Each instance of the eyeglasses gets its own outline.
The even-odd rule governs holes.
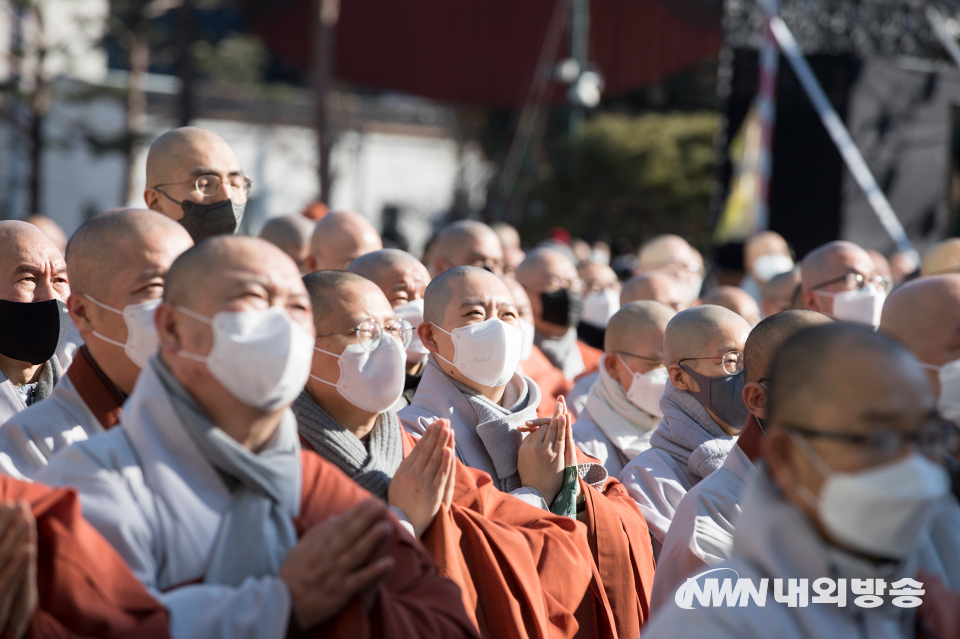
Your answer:
[[[934,419],[918,430],[909,432],[886,430],[865,434],[822,430],[793,424],[784,424],[785,427],[807,438],[815,438],[828,439],[868,448],[881,455],[892,455],[900,450],[907,443],[913,443],[921,453],[934,457],[938,457],[946,453],[955,453],[960,445],[960,431],[954,423]]]
[[[856,290],[862,288],[868,284],[872,284],[879,290],[885,292],[889,292],[892,287],[892,283],[891,279],[875,273],[868,276],[853,270],[849,270],[843,275],[812,287],[811,290],[817,290],[833,284],[843,282],[846,290]]]
[[[649,357],[635,354],[624,351],[617,351],[616,353],[619,355],[631,357],[639,359],[652,364],[655,368],[664,365],[664,360],[662,357],[656,358]]]
[[[743,352],[731,351],[721,356],[708,357],[685,358],[678,361],[678,365],[685,361],[694,360],[721,360],[720,364],[728,374],[735,374],[740,373],[743,369]]]
[[[384,331],[401,343],[404,348],[408,347],[412,340],[413,328],[410,323],[402,319],[383,328],[377,321],[371,319],[362,321],[357,327],[341,331],[337,331],[316,336],[319,338],[334,335],[356,332],[359,345],[370,353],[379,348]]]
[[[569,279],[556,276],[551,276],[548,280],[543,289],[543,292],[549,294],[554,293],[562,289],[569,289],[573,291],[581,291],[583,287],[583,281],[578,278]]]
[[[154,189],[167,186],[186,184],[193,184],[197,193],[204,198],[215,196],[220,191],[223,181],[219,176],[212,174],[200,175],[194,182],[186,182],[162,184],[156,185]],[[252,179],[248,177],[240,175],[232,175],[227,178],[227,182],[233,194],[231,198],[239,204],[245,201],[252,187]],[[239,199],[237,195],[243,196]]]

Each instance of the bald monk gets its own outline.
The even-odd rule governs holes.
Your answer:
[[[406,430],[421,436],[429,424],[438,419],[448,419],[455,435],[457,458],[467,466],[490,475],[496,487],[542,510],[554,512],[566,497],[576,498],[576,519],[585,522],[595,565],[593,592],[595,600],[584,603],[576,614],[585,636],[635,637],[645,617],[649,579],[652,575],[652,555],[642,518],[629,496],[598,462],[582,454],[573,442],[572,429],[568,429],[563,449],[573,454],[561,464],[538,448],[544,437],[544,428],[553,429],[558,418],[573,421],[560,399],[553,418],[535,419],[540,392],[533,380],[516,372],[521,336],[515,305],[505,285],[495,276],[477,267],[456,267],[433,279],[425,294],[425,321],[418,329],[422,341],[430,352],[426,370],[412,404],[397,413]]]
[[[577,327],[578,339],[595,348],[603,349],[605,329],[609,320],[620,307],[620,296],[621,286],[616,274],[608,265],[589,262],[584,262],[576,268],[583,285],[584,296],[582,318]]]
[[[794,269],[770,279],[763,287],[761,302],[761,310],[763,317],[769,317],[784,310],[793,308],[793,298],[796,291],[801,285],[801,277],[798,269]]]
[[[806,255],[801,264],[801,275],[803,291],[803,301],[807,309],[824,313],[839,321],[850,322],[877,329],[888,284],[877,272],[872,260],[865,250],[850,241],[836,241],[825,244]]]
[[[922,256],[920,271],[923,277],[942,274],[960,272],[960,238],[947,238],[928,247],[924,252]]]
[[[21,221],[0,221],[0,307],[0,423],[5,422],[27,407],[48,397],[61,376],[62,370],[55,354],[68,329],[65,301],[71,293],[64,258],[50,239],[37,226]]]
[[[889,261],[881,252],[874,249],[869,249],[867,252],[873,262],[878,274],[892,282],[894,280]]]
[[[756,303],[760,304],[763,286],[774,277],[794,269],[794,264],[790,249],[785,239],[778,233],[771,231],[764,231],[751,236],[745,241],[743,252],[743,260],[745,275],[739,286],[751,296]]]
[[[242,220],[252,182],[244,173],[232,149],[221,137],[211,131],[195,127],[184,127],[168,131],[156,139],[148,151],[146,166],[146,185],[144,197],[147,207],[181,223],[196,242],[214,235],[236,233]]]
[[[308,636],[473,637],[456,585],[438,576],[432,560],[378,503],[327,462],[300,449],[295,418],[288,407],[302,390],[310,371],[314,333],[310,302],[294,262],[275,246],[256,238],[227,236],[209,239],[178,257],[168,273],[164,298],[155,315],[161,351],[143,369],[118,427],[64,449],[38,474],[38,481],[79,488],[85,517],[111,542],[139,578],[169,610],[172,637],[269,636],[304,633]]]
[[[132,391],[141,369],[158,348],[153,316],[163,294],[165,276],[175,258],[194,243],[181,225],[153,211],[129,209],[98,216],[82,224],[70,240],[66,258],[72,291],[66,305],[85,342],[74,362],[46,400],[18,413],[0,427],[0,469],[16,477],[31,479],[58,449],[114,427],[120,419],[123,402]]]
[[[452,267],[468,265],[486,269],[497,275],[503,275],[504,254],[500,240],[496,233],[487,225],[473,220],[461,220],[449,224],[442,229],[431,247],[428,267],[433,278]]]
[[[310,244],[310,253],[305,259],[306,272],[313,272],[317,270],[345,270],[355,258],[383,248],[381,237],[369,221],[358,213],[350,211],[337,211],[329,213],[317,222],[312,234]]]
[[[537,417],[548,417],[552,416],[559,397],[566,396],[571,389],[571,385],[560,370],[553,365],[534,342],[535,334],[534,318],[530,300],[522,286],[514,278],[505,276],[501,278],[515,303],[523,336],[520,360],[517,371],[533,379],[541,390],[541,401],[537,408]]]
[[[761,319],[760,308],[752,296],[742,288],[730,286],[718,286],[713,288],[702,297],[702,303],[721,306],[736,313],[745,319],[751,327],[756,325]]]
[[[430,278],[426,268],[421,262],[405,251],[390,248],[371,252],[357,258],[346,269],[371,281],[379,287],[400,319],[405,320],[411,325],[412,331],[410,342],[406,349],[405,379],[403,393],[401,398],[403,405],[409,404],[415,393],[422,375],[428,351],[424,347],[416,334],[416,329],[423,320],[423,295]],[[396,408],[403,407],[398,404]]]
[[[578,340],[576,328],[580,321],[583,309],[583,294],[582,283],[572,262],[559,251],[549,248],[541,248],[528,253],[526,258],[517,269],[517,279],[528,294],[534,315],[535,343],[555,367],[561,371],[569,383],[582,375],[597,371],[602,351]]]
[[[351,272],[322,271],[306,275],[304,281],[314,309],[324,309],[314,315],[317,338],[310,381],[293,405],[303,444],[334,464],[365,489],[388,502],[395,513],[430,550],[444,574],[460,585],[466,609],[484,637],[561,636],[572,626],[574,614],[589,587],[591,554],[583,528],[577,528],[571,519],[541,512],[497,490],[488,474],[465,466],[455,458],[454,434],[445,419],[431,423],[418,443],[403,429],[391,407],[401,389],[401,347],[393,332],[383,334],[366,359],[352,357],[359,344],[356,333],[344,333],[340,329],[372,320],[385,327],[396,326],[397,318],[386,297],[373,283]],[[375,384],[352,385],[368,367],[377,369]]]
[[[635,274],[642,274],[652,272],[663,272],[676,278],[684,285],[684,303],[688,308],[699,296],[705,274],[704,264],[702,255],[681,237],[669,234],[653,237],[643,244],[639,250]]]
[[[750,414],[736,444],[720,468],[692,487],[679,502],[660,554],[651,605],[655,612],[670,602],[686,576],[706,570],[730,557],[743,489],[753,472],[759,455],[764,423],[767,418],[766,405],[771,364],[776,351],[793,336],[805,329],[834,322],[823,314],[804,310],[788,310],[762,320],[750,333],[744,349],[744,401]]]
[[[924,537],[924,527],[948,487],[943,471],[934,461],[948,450],[951,438],[930,419],[935,402],[914,356],[891,339],[859,326],[832,324],[807,329],[791,338],[775,355],[768,384],[766,432],[762,447],[764,464],[749,480],[744,490],[730,558],[688,587],[687,594],[708,587],[704,579],[718,578],[719,584],[736,584],[737,577],[759,587],[763,578],[768,585],[765,606],[746,596],[739,605],[702,605],[696,597],[682,594],[656,613],[644,631],[644,639],[683,637],[720,639],[724,638],[891,637],[931,636],[915,622],[916,608],[897,607],[895,590],[918,586],[902,579],[917,579],[917,567],[931,571],[929,542]],[[846,605],[818,601],[816,580],[844,580]],[[865,607],[854,589],[867,581],[883,580],[884,588],[879,607]],[[892,433],[897,445],[879,450],[871,436]],[[803,596],[789,595],[788,579],[799,579]],[[774,585],[781,578],[783,597],[775,602]]]
[[[315,223],[303,215],[287,215],[272,218],[268,220],[259,233],[259,237],[273,244],[282,250],[293,259],[302,273],[306,273],[306,259],[310,252],[310,244]]]
[[[5,637],[99,637],[111,639],[148,637],[162,639],[168,636],[168,613],[143,587],[111,546],[81,515],[79,502],[75,491],[28,483],[0,475],[0,566],[4,567],[0,580],[0,632]]]
[[[635,301],[655,301],[669,307],[678,312],[688,307],[685,300],[686,294],[683,286],[677,278],[662,272],[654,271],[644,274],[633,276],[623,283],[621,291],[620,304],[622,306]]]
[[[670,379],[659,402],[663,417],[650,439],[650,448],[638,455],[623,468],[620,479],[637,502],[650,530],[655,554],[659,554],[679,502],[687,491],[722,465],[748,415],[743,398],[743,350],[751,327],[738,315],[720,306],[704,305],[678,312],[669,322],[664,333],[664,357]]]
[[[631,303],[621,308],[611,319],[606,332],[604,354],[597,377],[585,397],[583,407],[574,426],[574,437],[581,450],[600,461],[611,476],[618,476],[627,462],[649,447],[649,440],[662,415],[658,405],[667,381],[667,373],[663,363],[663,336],[667,325],[676,312],[658,302],[644,301]]]
[[[490,226],[497,235],[500,240],[504,258],[504,274],[514,278],[516,269],[526,256],[521,246],[521,239],[517,230],[512,226],[505,222],[496,222]]]
[[[62,228],[57,222],[50,218],[42,215],[30,215],[23,220],[36,226],[50,238],[61,253],[65,253],[68,238]]]

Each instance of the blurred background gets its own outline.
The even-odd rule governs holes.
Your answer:
[[[519,229],[526,245],[557,235],[607,243],[614,257],[632,255],[643,240],[661,233],[680,233],[722,268],[739,269],[742,237],[716,230],[743,162],[742,140],[758,91],[758,54],[764,42],[763,8],[754,0],[0,0],[0,218],[22,218],[35,212],[55,219],[69,233],[91,216],[119,205],[142,206],[145,152],[152,140],[166,129],[189,123],[214,130],[230,143],[254,184],[242,230],[255,234],[269,217],[305,211],[317,218],[328,208],[358,210],[380,229],[385,240],[418,255],[435,229],[452,220],[508,221]],[[958,2],[785,0],[778,10],[917,248],[957,232],[960,206],[960,72],[950,50],[959,31]],[[843,237],[890,255],[896,248],[868,205],[789,65],[782,61],[777,77],[768,226],[788,239],[798,257],[826,241]]]

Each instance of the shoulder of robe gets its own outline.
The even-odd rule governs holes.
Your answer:
[[[0,502],[13,501],[25,501],[29,503],[34,511],[35,515],[38,510],[44,511],[49,510],[52,504],[70,495],[75,500],[77,495],[73,490],[64,488],[54,488],[43,484],[29,482],[2,475],[0,475]]]
[[[576,377],[576,381],[599,370],[599,363],[603,355],[603,351],[588,345],[578,340],[576,343],[580,352],[585,368],[585,370]]]
[[[340,470],[313,451],[301,448],[302,475],[303,474],[300,518],[296,520],[298,531],[302,533],[306,529],[332,516],[338,515],[348,510],[356,504],[373,497],[370,493],[360,487]]]

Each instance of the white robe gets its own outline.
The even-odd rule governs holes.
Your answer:
[[[396,412],[402,424],[412,435],[418,438],[423,434],[426,425],[438,418],[446,418],[450,420],[455,436],[456,453],[459,460],[467,466],[486,472],[494,479],[494,485],[498,486],[496,469],[493,462],[476,430],[478,419],[476,413],[462,393],[439,368],[428,363],[411,405]],[[510,492],[514,496],[538,508],[548,511],[548,505],[536,489],[528,487],[521,487]],[[527,376],[526,381],[528,385],[535,385],[534,381]],[[510,383],[515,383],[518,373],[516,373]]]
[[[666,452],[656,448],[650,448],[638,455],[626,465],[618,478],[636,502],[647,523],[650,533],[655,558],[659,559],[659,554],[679,503],[686,493],[699,482],[699,478],[690,473],[686,465],[682,465]]]
[[[914,608],[899,608],[891,604],[892,597],[884,592],[884,605],[874,609],[861,608],[853,602],[857,596],[851,592],[852,579],[885,579],[886,587],[904,577],[915,578],[919,566],[949,582],[950,577],[938,567],[929,538],[923,536],[912,552],[900,565],[877,565],[826,545],[806,515],[782,498],[766,471],[758,470],[752,476],[745,489],[731,558],[715,567],[707,579],[751,579],[755,587],[759,587],[761,578],[769,578],[766,602],[762,608],[749,598],[746,606],[701,606],[695,597],[690,610],[676,605],[674,592],[643,629],[643,639],[703,638],[708,639],[743,639],[776,637],[786,639],[832,638],[901,639],[915,637]],[[808,606],[791,608],[774,600],[774,578],[807,579]],[[846,579],[847,604],[813,603],[813,582],[819,578]],[[704,577],[697,582],[704,588]],[[785,581],[783,591],[789,591]]]
[[[582,411],[573,426],[573,433],[575,442],[584,453],[597,459],[607,470],[611,477],[618,477],[624,466],[629,460],[624,454],[606,435],[597,425],[588,411]]]
[[[586,404],[592,386],[596,383],[599,378],[600,373],[598,371],[593,373],[583,376],[576,380],[572,388],[565,398],[569,410],[574,416],[579,418]]]
[[[68,376],[64,374],[47,399],[33,404],[12,417],[0,427],[0,471],[20,479],[30,480],[45,466],[52,455],[60,449],[104,431],[102,426],[81,397]]]
[[[25,404],[11,381],[6,378],[2,371],[0,371],[0,424],[6,422],[16,414],[26,408]]]
[[[201,579],[231,495],[222,478],[193,442],[175,414],[167,392],[150,365],[142,371],[133,392],[125,402],[122,422],[111,430],[61,450],[37,476],[37,481],[57,486],[72,485],[80,491],[84,515],[118,551],[138,577],[170,612],[170,631],[173,638],[285,638],[292,603],[289,591],[279,576],[248,578],[238,587],[208,584],[182,585]],[[284,417],[295,428],[295,419],[289,410]]]
[[[739,446],[734,446],[723,465],[690,489],[679,503],[665,538],[659,558],[651,600],[651,611],[655,612],[673,597],[676,590],[687,576],[698,573],[729,558],[731,554],[736,521],[741,512],[740,501],[743,489],[756,467]]]

